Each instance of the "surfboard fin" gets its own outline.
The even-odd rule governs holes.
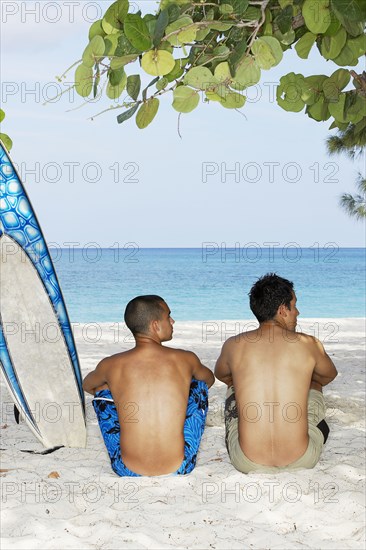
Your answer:
[[[59,445],[61,446],[56,446],[42,451],[26,450],[21,450],[21,452],[27,452],[25,453],[44,455],[50,454],[52,453],[59,449],[64,447],[64,445]]]
[[[21,423],[20,422],[20,412],[18,408],[17,408],[15,404],[14,405],[14,417],[17,424]]]

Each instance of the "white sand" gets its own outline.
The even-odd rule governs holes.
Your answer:
[[[300,470],[295,473],[243,475],[231,467],[224,443],[223,408],[225,386],[218,381],[210,390],[210,409],[196,468],[190,475],[182,477],[136,478],[120,478],[113,473],[88,396],[87,401],[88,423],[88,443],[86,449],[61,449],[50,455],[32,455],[24,453],[20,449],[42,449],[25,424],[16,425],[11,413],[12,404],[2,381],[2,401],[1,436],[2,460],[1,464],[2,500],[1,509],[2,549],[98,549],[141,548],[294,549],[342,549],[365,548],[365,455],[364,451],[365,423],[364,407],[365,387],[365,359],[364,355],[365,319],[309,319],[300,321],[301,329],[320,338],[340,371],[337,379],[324,390],[331,433],[319,463],[313,470]],[[249,322],[176,322],[173,346],[194,350],[204,363],[213,368],[223,341],[237,329],[249,326]],[[121,324],[119,336],[115,325],[89,325],[75,329],[83,375],[90,371],[102,357],[131,347],[131,341]],[[59,478],[49,477],[50,472],[58,472]]]

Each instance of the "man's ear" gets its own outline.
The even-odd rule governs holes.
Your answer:
[[[160,328],[159,320],[153,320],[150,325],[150,328],[152,332],[157,333],[159,332]]]
[[[286,304],[281,304],[278,309],[276,314],[282,317],[283,317],[287,315],[288,309],[285,305]]]

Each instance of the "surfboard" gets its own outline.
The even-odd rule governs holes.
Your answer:
[[[0,363],[6,386],[17,408],[33,433],[45,447],[63,446],[68,447],[86,447],[85,405],[81,372],[71,326],[62,293],[50,254],[39,224],[21,180],[2,142],[0,140]]]

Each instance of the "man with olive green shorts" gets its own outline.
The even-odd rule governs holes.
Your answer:
[[[325,404],[321,388],[331,382],[337,376],[337,370],[320,341],[309,335],[295,331],[299,311],[296,306],[296,296],[291,282],[274,274],[268,274],[257,281],[250,291],[250,305],[259,322],[259,327],[231,338],[225,342],[215,368],[215,376],[228,385],[225,411],[226,443],[231,461],[235,468],[245,473],[252,471],[276,472],[301,468],[313,468],[318,461],[329,432],[325,419]]]

